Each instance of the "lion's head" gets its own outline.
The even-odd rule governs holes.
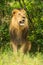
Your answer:
[[[27,17],[26,12],[24,9],[18,10],[20,9],[14,9],[12,12],[13,17],[12,18],[12,23],[15,25],[13,26],[17,25],[15,26],[23,28],[28,27],[28,21]]]

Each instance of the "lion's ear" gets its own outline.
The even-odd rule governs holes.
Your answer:
[[[13,10],[12,13],[13,16],[16,12],[16,10]]]
[[[12,14],[15,14],[15,11],[12,11]]]
[[[14,15],[20,10],[15,9],[12,11],[12,15]]]
[[[23,9],[20,10],[25,13],[27,12]]]

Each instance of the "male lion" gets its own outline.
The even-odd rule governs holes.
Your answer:
[[[10,24],[9,31],[10,31],[11,43],[13,49],[15,53],[16,52],[18,51],[16,50],[20,50],[20,52],[25,52],[31,49],[31,45],[30,41],[27,40],[27,35],[29,26],[28,25],[28,20],[26,15],[26,11],[23,9],[14,9],[12,12],[12,20]]]

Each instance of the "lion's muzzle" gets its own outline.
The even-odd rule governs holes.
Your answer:
[[[24,26],[25,22],[25,20],[21,20],[23,21],[19,21],[19,25],[22,26]]]

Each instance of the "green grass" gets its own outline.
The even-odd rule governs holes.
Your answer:
[[[40,53],[38,53],[35,55],[27,53],[28,54],[23,54],[19,53],[19,52],[14,54],[12,51],[3,51],[5,52],[0,52],[0,65],[43,65],[43,55]]]

